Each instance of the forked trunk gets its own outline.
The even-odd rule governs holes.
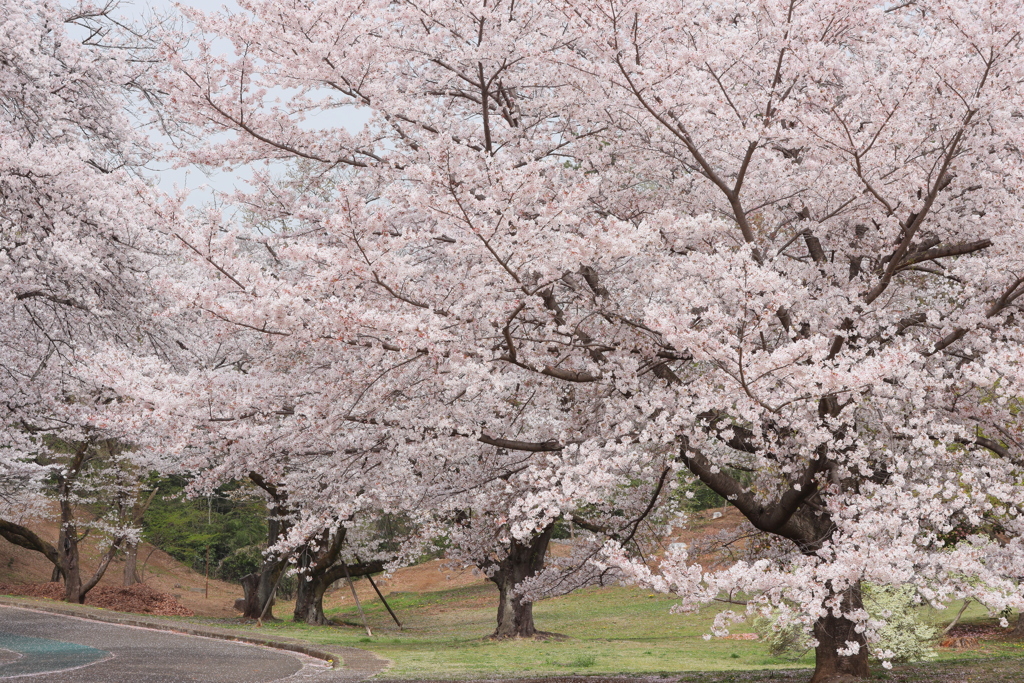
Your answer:
[[[533,619],[532,602],[524,600],[515,590],[526,579],[535,575],[543,568],[544,559],[554,527],[553,523],[526,544],[514,539],[507,555],[498,565],[498,569],[490,578],[499,588],[499,600],[496,629],[492,638],[524,638],[533,637],[537,632]]]
[[[864,635],[856,630],[856,624],[843,616],[836,616],[831,610],[827,615],[821,618],[814,624],[813,633],[818,643],[816,650],[816,666],[810,683],[827,683],[835,679],[865,679],[869,677],[868,652]],[[842,596],[841,611],[846,614],[863,608],[861,589],[859,584],[845,591]],[[839,654],[840,649],[846,650],[857,649],[856,654]]]

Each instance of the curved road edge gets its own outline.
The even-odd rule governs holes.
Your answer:
[[[251,635],[229,629],[205,626],[191,623],[149,619],[144,615],[112,611],[93,607],[43,600],[0,595],[0,605],[11,607],[22,608],[120,625],[139,627],[182,634],[239,642],[299,653],[329,662],[347,680],[363,680],[382,672],[391,666],[391,662],[367,650],[347,647],[334,647],[328,650],[301,640],[283,637],[268,637]]]

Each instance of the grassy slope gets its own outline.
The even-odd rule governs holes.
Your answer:
[[[315,642],[367,648],[395,662],[386,678],[472,678],[562,676],[570,674],[673,674],[704,671],[735,672],[713,680],[770,680],[767,672],[813,666],[812,653],[796,660],[768,656],[764,644],[747,640],[702,639],[717,609],[708,608],[698,614],[676,615],[668,613],[674,599],[629,588],[590,589],[535,605],[537,628],[569,636],[564,640],[490,642],[496,604],[496,592],[491,586],[478,584],[444,591],[391,594],[389,601],[407,628],[400,633],[378,600],[363,604],[375,637],[367,638],[353,606],[329,611],[329,615],[345,625],[337,628],[315,628],[283,621],[264,627]],[[961,667],[971,670],[1024,670],[1024,648],[1019,644],[986,642],[982,649],[965,653],[941,651],[935,663],[903,668],[902,674],[884,676],[892,680],[943,681],[938,671]],[[938,623],[952,618],[949,612],[926,614]],[[977,607],[964,616],[971,620],[985,617]],[[733,627],[732,633],[749,632],[750,628],[741,622]],[[1005,662],[1002,666],[980,661],[993,658]],[[765,671],[764,677],[739,671]],[[1005,671],[990,680],[1005,681]],[[692,680],[712,680],[699,676]]]

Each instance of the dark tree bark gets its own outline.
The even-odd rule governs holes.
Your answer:
[[[322,536],[316,542],[317,551],[306,548],[300,556],[300,563],[302,570],[298,578],[298,587],[293,620],[313,625],[326,625],[331,623],[324,614],[323,605],[323,596],[332,584],[347,575],[352,577],[367,575],[384,571],[383,562],[379,561],[346,565],[343,560],[339,562],[341,549],[346,537],[346,528],[341,527]]]
[[[323,533],[317,540],[315,551],[308,545],[300,555],[300,570],[295,607],[292,620],[313,625],[325,625],[330,623],[323,611],[323,594],[336,579],[330,571],[337,560],[347,532],[345,526]]]
[[[323,597],[330,584],[323,580],[312,579],[308,581],[300,574],[296,598],[296,602],[293,614],[293,621],[315,625],[327,625],[331,623],[324,614],[323,605]]]
[[[815,670],[810,683],[826,683],[833,678],[845,675],[865,679],[869,677],[869,666],[866,640],[863,634],[855,631],[855,623],[842,616],[836,616],[830,612],[815,623],[813,629],[814,636],[817,641]],[[841,600],[841,611],[846,613],[863,608],[861,589],[859,584],[843,592]],[[848,643],[855,643],[860,647],[856,655],[839,655],[839,649],[848,647]]]
[[[274,590],[285,568],[286,561],[281,560],[266,560],[258,571],[245,576],[241,580],[244,594],[243,601],[243,618],[271,620],[275,618],[273,612]]]
[[[347,565],[339,564],[332,566],[328,571],[318,575],[309,581],[305,581],[300,574],[295,610],[293,620],[313,625],[327,625],[332,622],[324,616],[323,603],[323,597],[326,591],[337,581],[344,577],[346,567],[350,577],[366,576],[384,571],[384,563],[379,561]]]
[[[51,581],[60,580],[63,576],[58,550],[53,545],[39,537],[34,531],[22,525],[0,519],[0,536],[17,546],[43,554],[55,567],[51,576]]]
[[[138,543],[129,543],[125,550],[125,561],[122,580],[123,586],[129,587],[142,582],[138,574],[137,567]]]
[[[535,636],[538,632],[534,623],[532,608],[533,604],[516,593],[516,589],[524,580],[537,574],[543,568],[544,560],[555,525],[551,524],[526,544],[513,539],[507,556],[496,564],[496,569],[490,573],[490,580],[496,584],[499,590],[499,602],[497,618],[497,627],[491,638],[527,638]]]
[[[78,532],[73,523],[62,523],[58,544],[61,569],[65,578],[64,589],[64,601],[83,604],[85,596],[81,593],[81,577],[79,559]],[[63,501],[61,505],[62,512],[65,506]],[[64,518],[62,514],[62,522]]]
[[[266,557],[258,571],[245,576],[241,580],[244,594],[243,601],[243,618],[256,619],[274,619],[272,609],[275,589],[287,565],[286,558]],[[290,525],[287,520],[288,507],[286,494],[274,484],[265,480],[260,474],[251,471],[249,478],[272,498],[268,516],[268,547],[274,545],[288,532]]]
[[[1015,637],[1024,639],[1024,610],[1022,610],[1018,616],[1017,624],[1015,628],[1013,633]]]

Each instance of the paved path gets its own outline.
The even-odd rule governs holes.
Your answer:
[[[363,679],[383,669],[387,662],[368,652],[351,648],[337,648],[335,660],[344,659],[345,667],[333,669],[322,659],[336,652],[324,653],[287,643],[288,649],[308,649],[322,658],[249,644],[169,632],[176,624],[162,620],[152,620],[156,630],[71,616],[79,606],[54,605],[46,611],[0,606],[0,680],[46,681],[56,683],[166,683],[191,681],[208,683],[317,682],[354,681]],[[133,615],[93,614],[108,621],[146,622]],[[204,629],[183,621],[180,626],[194,632]],[[221,638],[230,633],[223,629],[208,629]]]

